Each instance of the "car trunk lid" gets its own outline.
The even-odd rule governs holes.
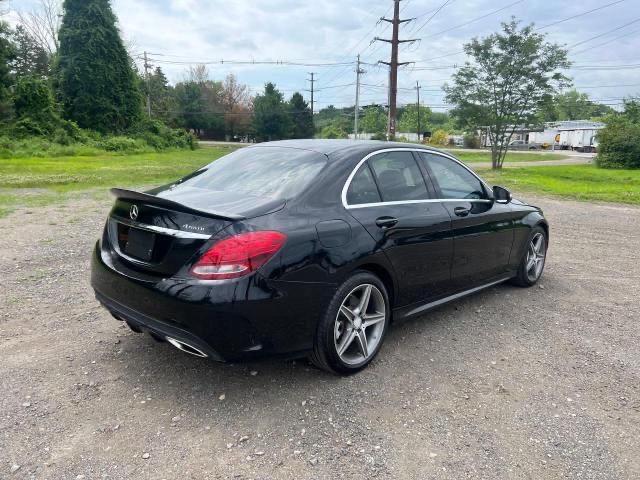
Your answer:
[[[113,254],[130,267],[149,273],[164,276],[172,275],[179,271],[213,236],[233,223],[256,215],[269,213],[285,206],[283,201],[275,202],[269,199],[247,202],[246,196],[242,199],[226,192],[215,192],[192,189],[173,194],[171,188],[157,190],[153,193],[145,193],[117,188],[110,191],[116,196],[116,201],[109,216],[107,224],[107,233]]]

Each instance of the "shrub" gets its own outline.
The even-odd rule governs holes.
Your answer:
[[[189,148],[193,150],[197,147],[197,140],[191,133],[181,129],[173,129],[167,126],[163,123],[157,120],[146,119],[137,123],[135,127],[130,130],[131,137],[142,139],[151,147],[157,150],[162,150],[174,148],[181,149]]]
[[[107,137],[98,144],[98,146],[109,152],[132,153],[141,153],[148,149],[147,145],[142,139],[136,139],[124,136],[113,136],[111,137]]]
[[[49,129],[50,125],[46,126],[39,122],[33,119],[27,117],[19,120],[13,125],[13,133],[16,138],[26,138],[32,136],[45,136],[49,133]]]
[[[371,138],[371,140],[386,141],[387,139],[386,134],[384,133],[375,133]]]
[[[336,125],[328,125],[322,129],[321,133],[321,137],[327,139],[333,139],[346,138],[348,137],[347,133]]]
[[[640,124],[633,122],[627,118],[623,117],[613,117],[608,120],[607,126],[598,133],[598,154],[596,158],[596,163],[599,167],[606,168],[628,168],[633,169],[640,168]]]
[[[437,129],[433,134],[431,138],[431,143],[437,145],[445,146],[448,142],[448,136],[447,132],[441,129]]]

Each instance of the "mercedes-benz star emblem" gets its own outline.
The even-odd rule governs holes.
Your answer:
[[[130,210],[130,217],[132,220],[136,220],[138,216],[139,213],[138,206],[134,204],[135,205],[131,205]]]

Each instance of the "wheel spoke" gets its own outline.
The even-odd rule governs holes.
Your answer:
[[[536,256],[530,252],[529,252],[527,261],[526,266],[526,270],[528,271],[532,269],[535,266],[536,262]]]
[[[357,334],[355,330],[348,331],[350,332],[344,334],[344,337],[342,342],[338,345],[337,350],[338,355],[342,356],[349,346],[350,346]]]
[[[358,346],[364,358],[367,358],[369,354],[368,353],[368,346],[366,336],[364,329],[360,329],[357,333]]]
[[[383,313],[377,313],[373,314],[367,315],[363,317],[363,328],[366,328],[370,326],[378,323],[382,321],[384,321],[386,315]]]
[[[372,289],[372,285],[369,284],[364,286],[364,290],[360,299],[358,307],[358,311],[360,315],[365,315],[369,304]]]
[[[346,317],[350,324],[351,323],[352,323],[355,316],[352,310],[347,307],[348,306],[342,305],[340,308],[340,312]]]

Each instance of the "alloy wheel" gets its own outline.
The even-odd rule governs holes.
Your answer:
[[[544,267],[546,254],[546,240],[544,234],[540,233],[536,233],[530,242],[527,252],[525,268],[527,277],[531,282],[537,281],[541,275]]]
[[[334,339],[336,351],[342,361],[351,365],[359,364],[371,358],[375,353],[384,333],[386,314],[386,306],[384,297],[379,288],[371,284],[362,284],[352,290],[343,301],[337,314],[334,327]]]

